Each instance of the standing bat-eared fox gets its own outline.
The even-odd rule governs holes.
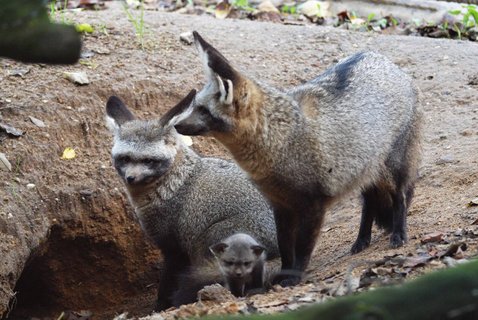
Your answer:
[[[178,132],[185,135],[210,135],[220,141],[231,153],[234,159],[255,183],[273,207],[283,270],[304,271],[308,264],[327,208],[349,191],[360,189],[363,203],[359,232],[351,251],[357,253],[369,246],[373,222],[391,233],[390,247],[400,247],[406,240],[406,215],[412,198],[419,165],[422,115],[418,90],[409,77],[387,58],[375,52],[361,52],[344,59],[314,79],[296,87],[283,91],[254,80],[235,69],[226,58],[202,38],[198,33],[194,32],[194,40],[205,69],[207,84],[198,92],[189,106],[176,112],[174,125]],[[300,276],[283,273],[276,277],[274,282],[285,286],[298,284]]]
[[[144,232],[161,250],[164,261],[164,269],[160,277],[156,310],[163,310],[171,306],[190,302],[178,292],[195,297],[196,292],[190,293],[178,289],[179,277],[192,268],[199,267],[208,260],[214,260],[210,247],[237,233],[246,233],[262,244],[270,260],[279,256],[274,219],[272,210],[260,193],[247,178],[240,168],[232,162],[216,158],[202,157],[186,145],[170,123],[172,112],[167,112],[161,119],[151,120],[138,120],[119,98],[111,96],[106,105],[107,123],[114,135],[112,151],[113,164],[126,187],[129,200]],[[171,111],[186,107],[192,102],[195,92],[193,91]],[[216,274],[222,277],[218,267]],[[192,279],[199,283],[203,279]]]

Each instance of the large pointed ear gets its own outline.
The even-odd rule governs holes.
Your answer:
[[[255,245],[251,246],[251,248],[253,252],[256,256],[260,256],[265,250],[266,249],[262,246],[258,245]]]
[[[111,96],[108,100],[106,105],[107,123],[108,127],[113,130],[120,127],[123,124],[128,121],[134,120],[135,118],[134,114],[128,109],[121,99],[115,96]]]
[[[221,242],[219,243],[218,243],[209,247],[210,251],[214,254],[213,255],[217,257],[223,254],[225,250],[228,246],[226,243]]]
[[[184,98],[166,113],[161,117],[160,122],[163,127],[173,126],[183,118],[187,117],[190,114],[186,111],[193,101],[196,94],[196,90],[192,89],[186,97]]]
[[[200,36],[198,32],[194,31],[193,33],[195,45],[203,62],[204,67],[209,80],[214,81],[216,80],[216,75],[219,75],[224,81],[229,80],[235,83],[239,80],[240,75],[231,65],[227,59],[217,50],[213,47]]]

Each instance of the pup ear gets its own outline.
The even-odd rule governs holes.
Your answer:
[[[229,246],[225,243],[222,242],[218,243],[209,247],[210,250],[214,256],[219,256],[224,253],[225,249]]]
[[[256,256],[260,256],[265,250],[266,249],[262,246],[258,245],[255,245],[251,246],[251,248],[253,252]]]
[[[233,84],[240,80],[240,75],[232,66],[229,62],[218,50],[213,47],[200,36],[198,32],[194,31],[193,33],[195,46],[198,50],[200,58],[203,62],[204,69],[207,77],[210,82],[215,82],[217,75],[224,81],[230,80]]]
[[[191,105],[194,99],[196,94],[196,89],[192,89],[186,97],[182,99],[179,103],[172,108],[165,114],[161,117],[160,122],[163,127],[172,127],[182,119],[186,118],[192,111],[192,107]]]
[[[108,100],[106,106],[106,116],[107,114],[106,120],[107,126],[113,131],[120,127],[124,123],[135,119],[136,118],[132,112],[128,109],[121,99],[115,96],[111,96]]]

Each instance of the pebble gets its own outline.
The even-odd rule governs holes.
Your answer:
[[[189,32],[185,32],[181,33],[179,37],[182,42],[188,45],[189,45],[193,44],[194,40],[194,39],[193,35],[191,31],[187,31]]]
[[[456,161],[452,155],[443,155],[443,156],[439,158],[436,162],[437,165],[445,164],[448,163],[452,163]]]
[[[31,183],[29,183],[26,185],[27,189],[32,189],[36,187],[35,184]]]

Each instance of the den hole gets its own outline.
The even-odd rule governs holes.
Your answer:
[[[127,310],[129,314],[138,316],[145,315],[151,312],[156,292],[156,277],[155,272],[139,275],[129,272],[130,267],[125,267],[125,256],[113,241],[103,241],[85,236],[74,236],[68,231],[59,227],[53,227],[47,242],[43,244],[29,260],[16,284],[15,290],[16,294],[11,303],[11,310],[6,319],[61,319],[65,320],[92,319],[109,319]]]

